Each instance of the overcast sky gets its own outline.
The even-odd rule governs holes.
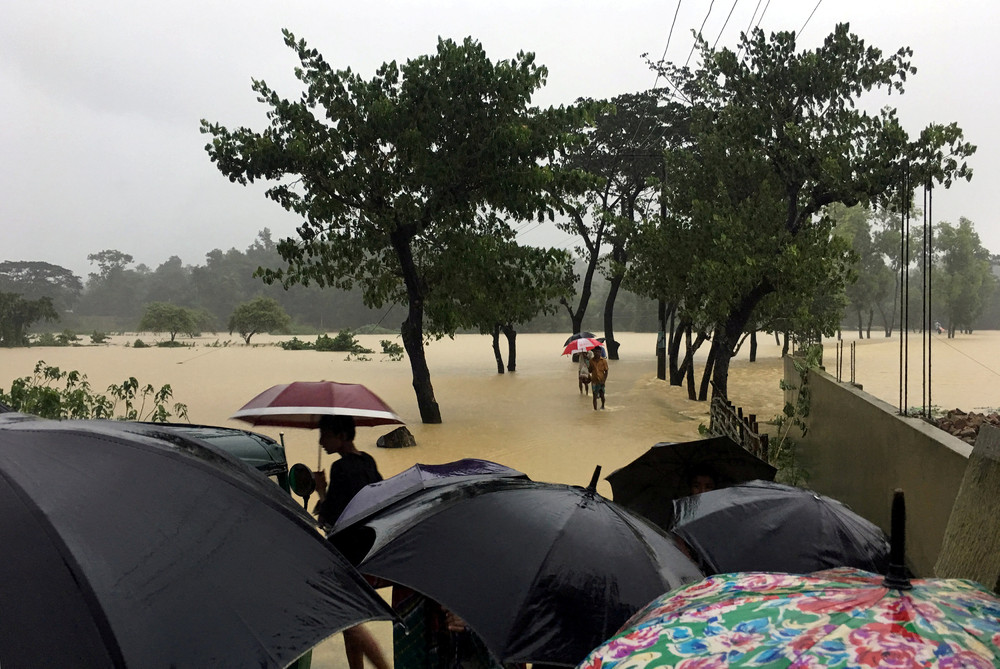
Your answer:
[[[717,0],[577,2],[382,1],[302,0],[177,0],[149,3],[126,0],[34,0],[6,3],[0,27],[0,225],[4,234],[0,260],[41,260],[67,267],[83,277],[94,269],[86,255],[115,248],[154,268],[175,254],[187,264],[202,264],[211,249],[247,248],[262,228],[269,227],[276,238],[294,234],[295,219],[261,195],[262,189],[233,185],[210,164],[199,129],[199,119],[262,128],[265,114],[250,89],[251,78],[262,78],[287,97],[296,97],[294,53],[282,43],[281,28],[287,28],[319,50],[336,69],[350,67],[368,78],[379,64],[433,52],[438,37],[478,39],[495,61],[529,50],[549,69],[548,83],[534,100],[541,105],[569,103],[581,96],[604,98],[664,85],[644,64],[642,53],[685,63],[693,43],[691,31],[702,26],[708,43],[735,46],[739,32],[759,23],[766,30],[800,30],[799,48],[816,46],[838,22],[850,22],[853,32],[887,52],[909,44],[918,73],[908,81],[906,95],[890,98],[911,136],[929,122],[957,122],[979,150],[972,160],[974,179],[934,193],[934,220],[972,219],[985,247],[1000,254],[1000,231],[990,194],[1000,175],[1000,131],[993,120],[1000,84],[991,50],[1000,19],[1000,3],[990,0],[821,0]],[[545,226],[527,228],[521,242],[566,246],[568,238]]]

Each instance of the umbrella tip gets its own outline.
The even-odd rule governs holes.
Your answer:
[[[597,465],[594,472],[591,480],[589,484],[586,489],[590,491],[596,492],[596,486],[598,482],[600,476],[601,470],[601,466]]]
[[[882,586],[899,590],[910,590],[912,586],[906,572],[905,563],[905,503],[904,492],[900,489],[894,490],[891,512],[891,524],[889,564]]]

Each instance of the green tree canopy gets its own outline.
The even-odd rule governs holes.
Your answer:
[[[59,316],[53,306],[52,297],[42,297],[35,300],[28,300],[16,293],[0,292],[0,346],[7,347],[18,347],[28,345],[27,330],[36,322],[43,320],[58,320]]]
[[[729,362],[761,302],[772,293],[785,293],[772,304],[812,301],[819,290],[841,292],[849,274],[838,269],[850,266],[850,245],[835,234],[823,208],[838,202],[850,206],[879,199],[898,189],[907,168],[913,184],[933,180],[948,186],[954,179],[972,177],[963,160],[975,150],[956,125],[930,125],[912,143],[890,107],[872,116],[857,106],[862,94],[879,89],[901,93],[906,77],[914,73],[908,47],[889,55],[866,44],[842,23],[816,50],[796,51],[794,32],[777,32],[767,37],[760,29],[742,37],[739,51],[714,50],[701,40],[702,65],[694,71],[661,63],[661,73],[677,85],[689,119],[687,143],[667,152],[668,175],[665,190],[667,216],[660,231],[668,240],[658,248],[671,248],[670,265],[646,253],[646,276],[660,268],[668,274],[661,287],[685,305],[693,320],[712,324],[712,347],[706,367],[716,393],[727,393]],[[819,322],[812,318],[807,336],[833,332],[837,318]]]
[[[248,346],[253,335],[263,332],[271,332],[287,328],[291,321],[290,317],[275,299],[268,297],[258,297],[253,300],[237,305],[230,317],[228,325],[230,334],[237,331]]]
[[[166,332],[170,334],[170,341],[174,341],[177,333],[194,334],[199,328],[199,321],[198,314],[190,309],[165,302],[153,302],[146,305],[145,310],[139,324],[139,330],[157,333]]]
[[[953,337],[957,330],[970,332],[997,287],[997,279],[993,276],[989,251],[983,247],[971,221],[961,216],[957,226],[943,221],[938,227],[936,242],[940,272],[935,280],[935,296],[942,297],[949,337]]]
[[[55,309],[60,312],[72,308],[78,299],[83,287],[81,279],[69,270],[60,266],[40,261],[0,261],[0,291],[5,292],[18,293],[28,300],[35,300],[45,296],[51,298]]]
[[[521,53],[509,61],[491,61],[478,41],[439,40],[436,52],[404,63],[384,63],[369,81],[349,70],[336,70],[314,49],[285,30],[285,42],[301,59],[294,73],[305,89],[297,101],[283,98],[263,81],[255,80],[252,88],[268,109],[269,126],[259,132],[246,128],[232,130],[203,120],[202,130],[213,137],[205,149],[222,173],[241,185],[259,180],[277,182],[266,191],[269,198],[304,218],[297,237],[282,240],[277,247],[287,266],[262,271],[265,282],[308,283],[345,288],[360,284],[366,305],[405,304],[408,312],[401,328],[422,420],[431,423],[442,421],[423,350],[425,334],[448,334],[448,325],[425,319],[425,307],[436,288],[429,277],[462,270],[430,266],[444,240],[464,234],[501,234],[500,230],[481,224],[498,218],[476,215],[488,211],[513,221],[554,215],[560,193],[583,185],[579,174],[554,167],[554,158],[581,139],[575,131],[588,119],[588,108],[577,106],[542,109],[530,105],[531,96],[545,82],[546,72],[530,54]]]

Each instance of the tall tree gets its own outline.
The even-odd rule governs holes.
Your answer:
[[[175,341],[176,334],[183,333],[193,335],[199,327],[199,319],[197,313],[190,309],[172,304],[160,302],[154,302],[146,305],[144,313],[139,323],[139,330],[157,333],[166,332],[170,335],[170,342]]]
[[[949,338],[954,337],[956,331],[970,332],[997,287],[997,279],[993,276],[989,251],[983,247],[971,221],[961,216],[958,225],[943,222],[939,224],[936,239],[936,244],[940,257],[940,275],[935,281],[937,293],[943,300]]]
[[[269,126],[261,133],[245,128],[233,130],[203,120],[201,129],[213,137],[206,149],[221,172],[239,184],[262,180],[279,182],[268,189],[267,196],[304,219],[296,238],[283,239],[277,247],[287,266],[262,272],[265,282],[306,283],[351,288],[357,281],[370,308],[401,302],[408,310],[400,331],[413,373],[413,384],[422,420],[428,424],[442,421],[424,351],[424,336],[448,332],[433,321],[425,322],[425,307],[435,288],[427,277],[446,271],[424,264],[439,243],[457,230],[470,234],[498,234],[494,229],[481,229],[478,213],[488,210],[515,221],[554,215],[561,192],[583,187],[580,175],[554,166],[561,152],[582,140],[576,130],[589,119],[586,106],[539,109],[530,105],[531,95],[544,84],[547,71],[523,52],[510,61],[491,61],[478,41],[439,40],[436,52],[399,64],[384,63],[369,81],[349,70],[335,70],[314,50],[285,30],[285,42],[302,61],[295,74],[306,90],[297,101],[284,99],[263,81],[254,81],[253,89],[268,108]]]
[[[874,116],[860,110],[856,102],[864,93],[879,89],[902,93],[905,78],[914,72],[907,47],[887,56],[854,35],[842,24],[815,50],[796,52],[794,32],[777,32],[768,37],[759,29],[741,37],[740,50],[715,50],[699,40],[702,65],[693,71],[663,63],[661,73],[680,87],[690,120],[689,142],[678,150],[667,150],[668,178],[665,190],[670,215],[664,228],[674,239],[693,238],[684,291],[685,303],[694,303],[705,321],[712,323],[712,345],[706,368],[716,394],[726,395],[729,365],[741,338],[762,300],[774,292],[790,291],[810,300],[817,289],[832,289],[826,264],[847,265],[850,247],[832,233],[832,222],[822,212],[829,204],[871,202],[898,186],[907,162],[917,184],[933,180],[948,186],[955,178],[972,176],[963,159],[975,152],[956,125],[929,125],[912,144],[896,118],[895,110],[887,107]],[[821,324],[831,332],[837,322]]]
[[[18,293],[27,300],[35,300],[45,296],[51,298],[54,308],[59,312],[72,309],[79,297],[83,287],[81,279],[69,270],[60,266],[40,261],[0,261],[0,291]]]
[[[20,347],[28,344],[27,331],[33,324],[41,320],[58,320],[59,316],[53,306],[52,298],[46,296],[33,300],[28,300],[16,293],[0,292],[0,346],[7,347]]]

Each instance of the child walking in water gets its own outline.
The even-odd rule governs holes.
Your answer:
[[[592,394],[592,398],[594,410],[598,409],[597,405],[598,397],[600,397],[602,411],[605,407],[605,385],[609,370],[609,366],[606,358],[604,357],[602,348],[599,347],[592,350],[593,356],[589,364],[589,368]]]

